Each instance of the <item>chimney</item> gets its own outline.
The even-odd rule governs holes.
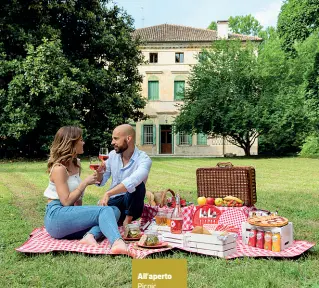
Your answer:
[[[229,25],[229,24],[228,20],[221,20],[217,21],[217,35],[218,39],[228,39]]]

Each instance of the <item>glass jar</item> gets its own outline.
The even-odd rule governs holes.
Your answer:
[[[158,212],[155,217],[156,224],[160,226],[162,226],[166,225],[167,213],[165,211],[161,210],[159,211]]]
[[[140,238],[141,234],[141,232],[140,227],[138,223],[131,223],[126,225],[124,233],[124,237],[129,238]]]
[[[148,236],[147,237],[145,243],[146,246],[153,246],[158,245],[160,241],[159,240],[158,232],[154,231],[146,231],[144,235]]]
[[[171,224],[171,221],[172,211],[168,211],[166,217],[167,217],[166,220],[166,224],[169,228]]]

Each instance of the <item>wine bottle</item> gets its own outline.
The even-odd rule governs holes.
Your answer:
[[[170,226],[171,228],[171,233],[176,234],[180,234],[182,233],[183,219],[182,211],[180,203],[180,196],[178,195],[176,195],[176,205],[172,213]]]

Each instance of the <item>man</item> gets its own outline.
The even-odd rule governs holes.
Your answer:
[[[112,176],[112,181],[110,189],[104,194],[99,203],[99,205],[117,206],[121,212],[121,215],[119,220],[119,224],[127,225],[142,215],[144,204],[144,199],[146,191],[145,185],[152,163],[150,157],[144,152],[135,147],[135,131],[131,125],[124,124],[115,128],[112,135],[112,143],[114,150],[109,153],[109,159],[97,169],[98,177],[97,181],[100,181],[100,186],[104,186],[108,179]]]

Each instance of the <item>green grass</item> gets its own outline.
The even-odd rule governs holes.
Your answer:
[[[48,181],[45,162],[1,162],[0,167],[0,287],[131,287],[131,259],[123,256],[88,256],[80,254],[56,253],[28,256],[18,253],[14,249],[27,240],[30,232],[36,227],[42,226],[45,206],[45,200],[42,195]],[[234,165],[253,165],[256,169],[258,201],[256,207],[272,210],[279,209],[280,213],[294,223],[295,239],[319,242],[319,211],[318,207],[319,193],[319,160],[299,158],[265,159],[231,159]],[[188,263],[188,287],[315,287],[319,287],[319,257],[318,249],[316,245],[310,252],[296,259],[261,259],[245,258],[230,260],[195,255],[182,252],[176,252],[169,254],[158,254],[154,257],[169,258],[186,258]],[[158,191],[169,188],[180,193],[190,201],[196,201],[196,183],[195,172],[197,167],[211,167],[227,159],[205,158],[155,158],[147,185],[147,190]],[[89,187],[86,192],[85,203],[94,205],[105,190],[97,187]],[[89,174],[88,163],[83,161],[83,176]]]

